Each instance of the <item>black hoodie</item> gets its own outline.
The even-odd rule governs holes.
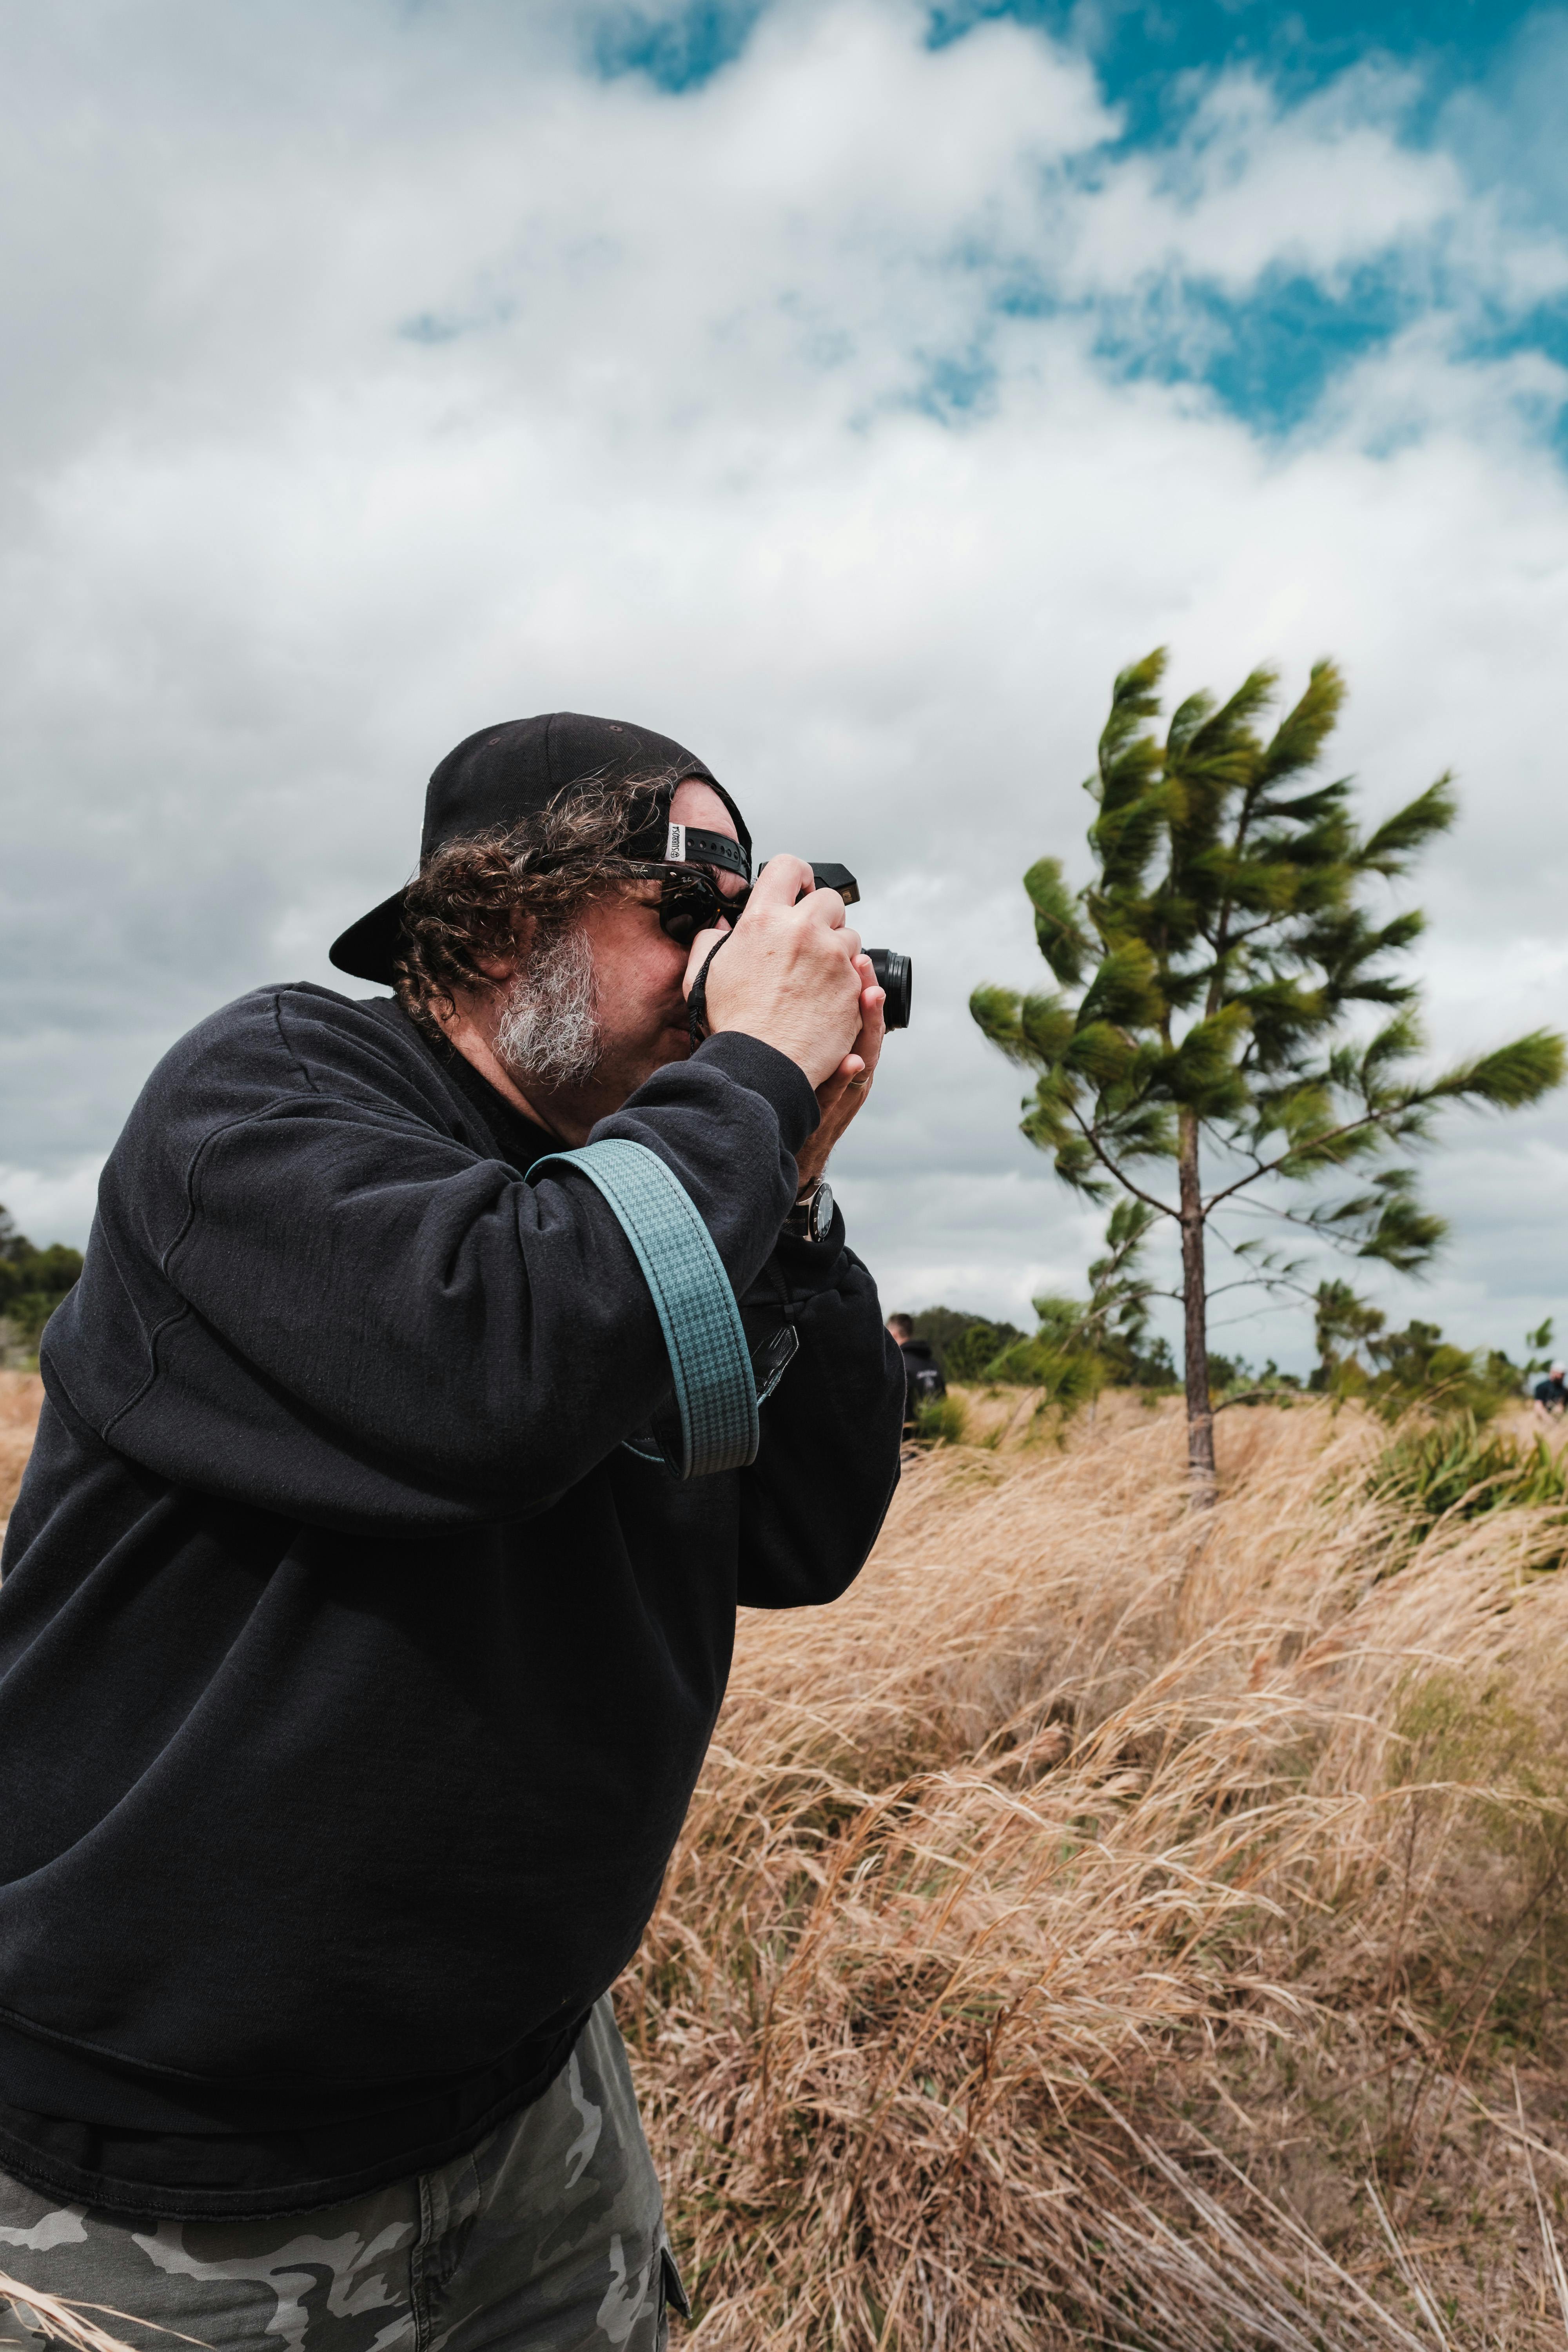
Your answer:
[[[906,1422],[912,1422],[920,1406],[946,1395],[945,1381],[931,1347],[924,1339],[916,1337],[899,1341],[906,1383]]]
[[[106,1168],[82,1279],[47,1330],[39,1438],[8,1532],[0,1594],[0,2164],[31,2181],[122,2210],[257,2213],[317,2205],[446,2160],[548,2084],[592,2003],[632,1956],[655,1900],[725,1689],[737,1601],[771,1608],[831,1601],[859,1570],[894,1486],[904,1378],[868,1276],[835,1231],[821,1244],[778,1238],[816,1102],[798,1066],[754,1039],[726,1034],[657,1074],[594,1134],[635,1139],[674,1170],[710,1229],[754,1337],[788,1309],[802,1346],[763,1414],[755,1465],[683,1485],[623,1444],[668,1407],[668,1364],[651,1297],[613,1211],[577,1171],[526,1171],[555,1146],[461,1061],[430,1047],[395,1005],[302,985],[257,991],[196,1028],[155,1071]]]

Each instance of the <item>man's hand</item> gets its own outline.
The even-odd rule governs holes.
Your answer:
[[[733,1029],[759,1038],[798,1063],[822,1100],[836,1078],[847,1087],[868,1071],[858,1043],[864,1025],[865,977],[858,934],[846,925],[844,902],[835,891],[816,889],[810,866],[784,855],[765,866],[722,953],[714,960],[706,982],[706,1023],[711,1034]],[[692,943],[684,984],[687,993],[724,932],[715,929],[699,934]],[[879,1046],[879,1003],[876,1018]]]
[[[855,960],[862,984],[860,999],[861,1026],[850,1055],[816,1092],[821,1115],[819,1127],[804,1145],[797,1160],[800,1191],[803,1194],[822,1178],[834,1146],[867,1100],[885,1038],[884,1013],[885,992],[876,980],[869,959],[862,954]],[[850,1069],[858,1062],[858,1073]]]

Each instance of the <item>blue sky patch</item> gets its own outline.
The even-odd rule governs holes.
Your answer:
[[[1354,274],[1342,293],[1331,294],[1312,277],[1281,270],[1269,271],[1244,301],[1211,285],[1188,282],[1173,293],[1165,307],[1142,308],[1134,315],[1108,317],[1096,344],[1100,356],[1125,378],[1203,383],[1230,409],[1266,433],[1286,433],[1306,420],[1334,374],[1395,332],[1415,313],[1415,304],[1396,273],[1369,268]]]
[[[1131,5],[1108,0],[1099,12],[1093,37],[1084,43],[1080,11],[1067,0],[938,0],[931,12],[931,37],[937,43],[957,38],[982,20],[1003,17],[1036,26],[1070,47],[1088,47],[1107,97],[1124,110],[1129,139],[1135,144],[1158,136],[1170,126],[1174,80],[1182,75],[1243,64],[1255,65],[1286,98],[1301,96],[1372,55],[1382,55],[1419,66],[1428,110],[1436,110],[1453,89],[1481,74],[1528,19],[1545,14],[1520,0],[1304,0],[1287,7],[1273,0],[1163,0],[1163,5]]]
[[[429,311],[424,311],[401,322],[396,331],[401,339],[417,343],[433,346],[453,341],[466,331],[462,324],[448,319],[444,319]]]
[[[1247,61],[1258,66],[1289,96],[1320,85],[1373,53],[1418,63],[1434,105],[1483,71],[1528,21],[1562,13],[1531,6],[1526,0],[1306,0],[1289,6],[1274,0],[1105,0],[1088,40],[1108,97],[1129,110],[1129,131],[1135,140],[1154,134],[1164,118],[1173,76]],[[699,86],[740,53],[768,0],[688,0],[688,5],[638,7],[635,4],[593,11],[590,47],[594,65],[606,79],[637,71],[670,92]],[[935,0],[931,11],[931,37],[938,45],[959,37],[980,22],[1003,16],[1035,26],[1069,47],[1085,47],[1085,17],[1073,0]]]
[[[653,13],[631,6],[596,14],[589,44],[594,68],[605,79],[638,72],[668,93],[699,87],[742,51],[766,0],[691,0],[691,5]]]

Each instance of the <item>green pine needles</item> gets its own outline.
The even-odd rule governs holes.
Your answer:
[[[1370,904],[1377,886],[1404,879],[1426,844],[1451,825],[1458,809],[1447,775],[1363,838],[1351,814],[1352,780],[1309,782],[1342,709],[1344,683],[1332,662],[1319,662],[1300,699],[1267,738],[1258,723],[1274,699],[1277,672],[1257,668],[1225,705],[1195,693],[1176,709],[1163,742],[1154,730],[1167,655],[1161,648],[1118,677],[1089,792],[1097,807],[1089,833],[1095,878],[1073,894],[1056,858],[1041,858],[1025,877],[1040,950],[1060,988],[1039,995],[979,987],[970,1010],[988,1039],[1037,1076],[1022,1126],[1069,1186],[1098,1200],[1121,1191],[1180,1231],[1190,1465],[1201,1491],[1213,1491],[1214,1445],[1208,1377],[1206,1247],[1210,1226],[1243,1261],[1238,1280],[1280,1283],[1291,1273],[1251,1239],[1233,1240],[1234,1213],[1267,1211],[1327,1244],[1412,1272],[1430,1259],[1446,1228],[1419,1201],[1406,1153],[1432,1141],[1436,1114],[1452,1102],[1510,1110],[1536,1102],[1564,1076],[1563,1039],[1543,1029],[1436,1076],[1422,1075],[1416,986],[1395,971],[1425,927],[1415,909],[1377,918]],[[1161,1162],[1174,1162],[1175,1200],[1161,1181]]]

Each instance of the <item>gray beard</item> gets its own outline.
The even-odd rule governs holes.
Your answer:
[[[593,959],[587,938],[580,924],[574,925],[535,950],[527,965],[510,982],[495,1038],[494,1051],[504,1070],[525,1094],[533,1087],[546,1091],[584,1083],[594,1076],[602,1055],[602,1037],[596,1013]]]

